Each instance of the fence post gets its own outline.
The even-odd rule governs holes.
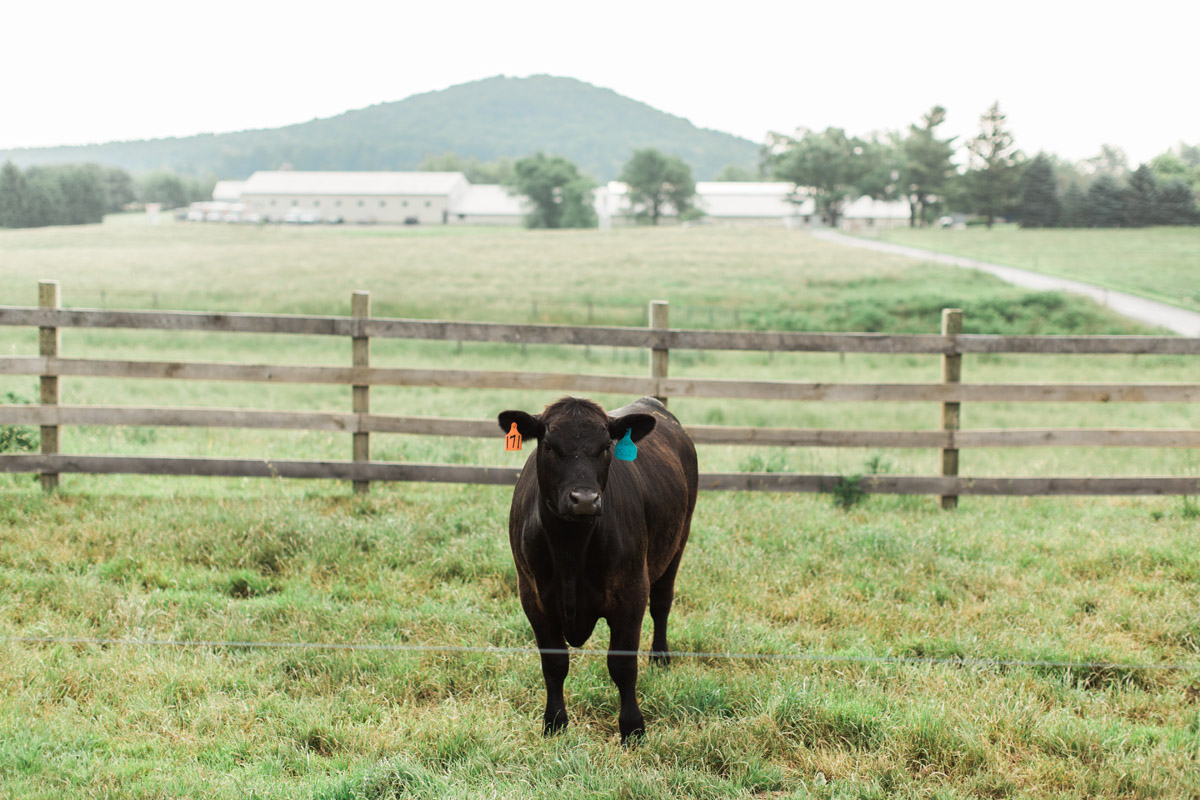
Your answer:
[[[650,329],[668,329],[669,301],[656,300],[650,302],[648,320]],[[650,355],[650,377],[664,379],[668,376],[669,349],[665,348],[652,348]],[[661,403],[667,404],[668,398],[663,392],[663,396],[655,396]]]
[[[943,309],[942,322],[942,335],[948,338],[949,351],[942,356],[942,380],[944,384],[960,383],[961,378],[961,354],[957,352],[957,335],[963,331],[963,313],[961,309]],[[960,424],[960,402],[943,402],[942,407],[942,428],[946,431],[958,431]],[[959,453],[957,447],[942,448],[942,476],[957,476],[959,471]],[[951,510],[957,507],[958,495],[942,495],[941,500],[941,508]],[[951,433],[952,444],[956,444]]]
[[[39,327],[39,353],[41,357],[54,358],[59,356],[61,341],[61,333],[59,327]],[[40,377],[40,401],[42,405],[58,405],[60,401],[60,391],[58,377],[48,371]],[[59,308],[61,304],[60,285],[58,281],[45,280],[39,282],[39,307],[44,308]],[[60,433],[58,425],[42,425],[40,429],[40,452],[45,455],[56,454],[60,451]],[[59,486],[59,474],[43,472],[40,477],[43,490],[49,493]]]
[[[356,326],[355,334],[352,339],[352,367],[370,367],[370,339]],[[370,462],[370,435],[368,431],[356,430],[353,434],[353,462]],[[352,411],[357,415],[365,415],[370,413],[370,386],[355,384],[352,388]],[[352,295],[352,316],[357,319],[363,319],[370,316],[370,291],[354,291]],[[354,480],[353,491],[356,495],[369,492],[370,480]]]

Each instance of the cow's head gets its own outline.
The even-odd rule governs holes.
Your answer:
[[[631,414],[613,420],[597,403],[581,398],[563,398],[550,405],[538,416],[515,410],[501,412],[498,419],[501,429],[507,433],[514,422],[523,439],[537,439],[536,464],[538,482],[543,501],[552,513],[567,520],[598,516],[602,512],[603,496],[613,455],[614,441],[622,438],[628,430],[632,441],[637,442],[654,429],[656,419],[650,414]]]

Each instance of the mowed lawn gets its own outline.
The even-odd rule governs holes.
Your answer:
[[[1200,508],[1188,498],[967,498],[949,514],[933,498],[871,497],[846,512],[825,496],[703,494],[678,583],[671,646],[691,654],[664,671],[643,666],[638,689],[650,730],[637,748],[618,745],[615,693],[600,655],[576,655],[566,689],[573,727],[553,740],[540,736],[541,673],[529,630],[518,601],[506,534],[507,488],[377,484],[365,499],[329,482],[65,476],[60,494],[45,497],[28,476],[0,476],[0,797],[215,797],[219,798],[566,797],[1193,797],[1200,793]],[[544,233],[509,230],[382,230],[141,224],[132,219],[77,229],[0,232],[0,304],[34,305],[38,278],[60,279],[66,306],[348,314],[351,290],[370,289],[376,316],[643,325],[649,299],[670,300],[673,326],[936,332],[943,305],[963,307],[974,331],[1038,333],[1145,332],[1086,302],[1025,292],[969,272],[836,248],[796,232],[713,228]],[[320,338],[64,331],[65,355],[284,363],[349,363],[349,343]],[[68,452],[348,458],[350,437],[249,431],[83,428],[64,432]],[[63,379],[64,402],[349,410],[346,389]],[[883,356],[778,356],[672,352],[671,374],[797,380],[938,380],[938,359]],[[645,374],[646,354],[613,350],[374,342],[373,364]],[[672,401],[684,423],[861,427],[937,427],[937,407]],[[1035,449],[963,453],[964,470],[1003,474],[1197,474],[1192,451]],[[1195,358],[965,357],[964,377],[973,380],[1188,380]],[[705,469],[889,470],[934,473],[936,453],[702,448]],[[964,425],[1198,425],[1192,406],[964,406]],[[508,406],[536,409],[553,398],[527,392],[414,389],[372,393],[378,411],[485,418]],[[496,442],[376,436],[377,458],[511,464]],[[35,354],[36,332],[0,329],[0,353]],[[35,380],[0,376],[0,391],[35,398]],[[29,638],[207,643],[203,644],[30,643]],[[608,640],[603,623],[587,647],[601,650]],[[232,642],[339,647],[235,647]]]
[[[999,225],[989,231],[981,225],[960,230],[902,228],[878,233],[882,240],[1013,266],[1094,284],[1200,311],[1200,227],[1165,227],[1141,229],[1022,229],[1015,225]]]

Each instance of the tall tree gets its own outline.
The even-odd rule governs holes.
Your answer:
[[[909,125],[909,134],[901,143],[900,152],[902,159],[899,182],[910,205],[910,227],[928,223],[928,209],[938,196],[944,193],[949,176],[955,171],[951,159],[954,149],[953,142],[956,137],[937,139],[936,129],[946,121],[946,108],[935,106],[921,118],[921,125]]]
[[[1003,213],[1014,199],[1019,172],[1017,168],[1021,159],[1020,152],[1015,146],[1014,137],[1007,128],[1007,119],[996,102],[980,117],[980,133],[968,143],[971,159],[971,169],[968,175],[976,211],[984,216],[989,229],[993,226],[995,219]]]
[[[805,195],[813,198],[819,213],[825,216],[831,226],[836,227],[848,200],[864,194],[877,194],[883,189],[879,185],[882,174],[877,167],[884,148],[878,143],[847,136],[843,129],[829,127],[822,134],[803,128],[794,136],[770,133],[764,151],[764,159],[772,175],[777,179],[795,184],[794,196],[799,203]]]
[[[696,192],[696,188],[691,169],[681,158],[664,154],[653,148],[636,149],[631,159],[623,166],[618,180],[628,185],[630,202],[637,211],[639,217],[648,218],[655,226],[669,207],[678,215],[682,215],[692,207]]]
[[[1022,170],[1020,187],[1019,223],[1021,227],[1052,227],[1058,225],[1061,212],[1061,204],[1058,197],[1056,176],[1050,159],[1045,153],[1040,153]]]
[[[1197,207],[1196,198],[1189,184],[1183,180],[1173,179],[1160,184],[1158,195],[1158,215],[1155,224],[1168,225],[1193,225],[1200,224],[1200,211]]]
[[[588,177],[581,174],[575,164],[560,156],[549,157],[540,152],[532,156],[517,160],[514,164],[514,176],[510,185],[511,190],[528,198],[533,207],[524,221],[528,228],[596,227],[597,219],[592,202],[592,190],[596,184]]]
[[[1137,227],[1159,224],[1161,214],[1159,208],[1159,187],[1155,176],[1148,165],[1142,164],[1130,175],[1128,186],[1124,192],[1124,222],[1130,226]]]
[[[1064,194],[1059,222],[1063,227],[1078,228],[1087,226],[1087,204],[1085,195],[1078,181],[1072,181]]]
[[[1086,224],[1091,227],[1119,227],[1125,224],[1125,210],[1124,191],[1115,177],[1106,173],[1096,178],[1088,189],[1085,200],[1085,210]]]

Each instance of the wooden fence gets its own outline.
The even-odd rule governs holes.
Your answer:
[[[355,492],[367,492],[370,481],[422,481],[497,484],[514,484],[520,468],[383,462],[370,459],[371,434],[396,433],[490,438],[501,435],[494,420],[372,414],[369,407],[372,386],[488,388],[655,396],[665,401],[686,397],[848,402],[930,402],[942,405],[942,427],[934,430],[835,430],[688,425],[696,443],[798,447],[935,448],[943,453],[940,476],[867,475],[860,484],[865,492],[940,495],[943,507],[954,508],[958,495],[1200,495],[1200,477],[974,477],[958,475],[958,451],[973,447],[1200,447],[1200,429],[959,429],[962,402],[1200,402],[1199,383],[962,383],[961,355],[991,353],[1200,355],[1200,338],[1148,336],[1011,336],[962,334],[962,311],[946,309],[941,333],[915,335],[726,331],[670,329],[666,302],[651,303],[648,328],[481,323],[372,318],[368,293],[354,292],[351,317],[333,317],[60,308],[58,282],[41,282],[38,307],[0,307],[0,325],[39,327],[39,356],[0,356],[0,375],[41,376],[41,405],[0,405],[0,425],[41,425],[41,454],[0,454],[0,471],[39,473],[45,490],[54,489],[63,473],[234,476],[338,479],[352,481]],[[72,455],[59,452],[60,428],[73,425],[214,427],[332,431],[351,434],[353,461],[295,461]],[[146,330],[322,335],[351,339],[353,360],[349,366],[299,366],[68,358],[59,353],[63,328],[120,328]],[[346,413],[150,407],[70,406],[59,404],[60,378],[95,377],[347,385],[353,387],[351,407]],[[371,339],[409,339],[641,348],[650,352],[650,370],[645,377],[504,371],[384,368],[370,366]],[[816,383],[669,377],[669,354],[676,349],[931,355],[942,358],[941,383]],[[702,473],[702,490],[833,491],[844,478],[838,475],[778,473]]]

